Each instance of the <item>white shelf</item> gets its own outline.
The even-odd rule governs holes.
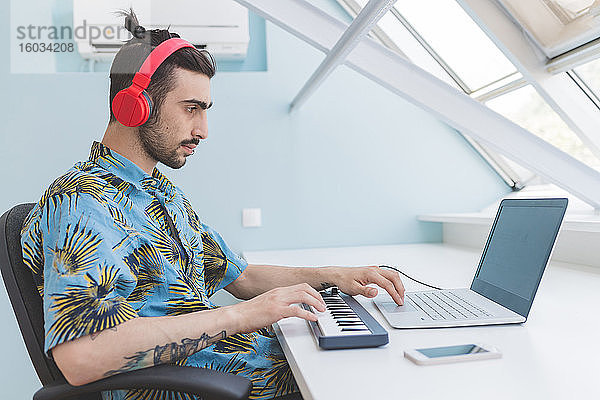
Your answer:
[[[491,225],[495,216],[485,213],[448,213],[444,214],[430,214],[418,216],[419,221],[427,222],[450,223],[484,225]],[[568,231],[600,233],[600,215],[591,214],[568,214],[565,216],[562,229]]]

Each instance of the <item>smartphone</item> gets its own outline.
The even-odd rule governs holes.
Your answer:
[[[419,365],[428,365],[476,360],[496,358],[501,358],[501,352],[495,347],[483,344],[461,344],[461,345],[405,350],[404,356]]]

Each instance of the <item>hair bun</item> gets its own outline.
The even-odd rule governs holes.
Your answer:
[[[139,25],[135,27],[134,32],[132,32],[133,36],[139,39],[143,39],[145,36],[146,29],[142,26]]]
[[[143,26],[139,25],[139,22],[135,13],[134,13],[132,8],[130,8],[129,12],[124,12],[125,20],[124,26],[135,38],[142,39],[145,37],[146,30]]]

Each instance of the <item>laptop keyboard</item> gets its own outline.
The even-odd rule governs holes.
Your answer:
[[[422,311],[433,320],[442,320],[475,319],[479,318],[492,317],[493,315],[452,292],[437,291],[435,292],[427,292],[407,293],[406,295],[416,308]]]

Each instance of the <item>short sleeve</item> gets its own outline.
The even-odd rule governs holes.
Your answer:
[[[225,287],[237,279],[242,273],[248,265],[244,259],[232,251],[227,245],[220,234],[205,224],[201,224],[202,230],[201,238],[202,238],[203,249],[204,269],[206,292],[209,297],[219,290]]]
[[[126,299],[127,295],[135,285],[135,277],[113,248],[114,243],[123,242],[122,232],[114,228],[114,223],[106,209],[96,200],[85,195],[63,196],[58,195],[50,199],[42,212],[39,226],[43,240],[43,270],[44,286],[43,295],[45,326],[45,351],[47,352],[58,344],[113,327],[138,316]]]

